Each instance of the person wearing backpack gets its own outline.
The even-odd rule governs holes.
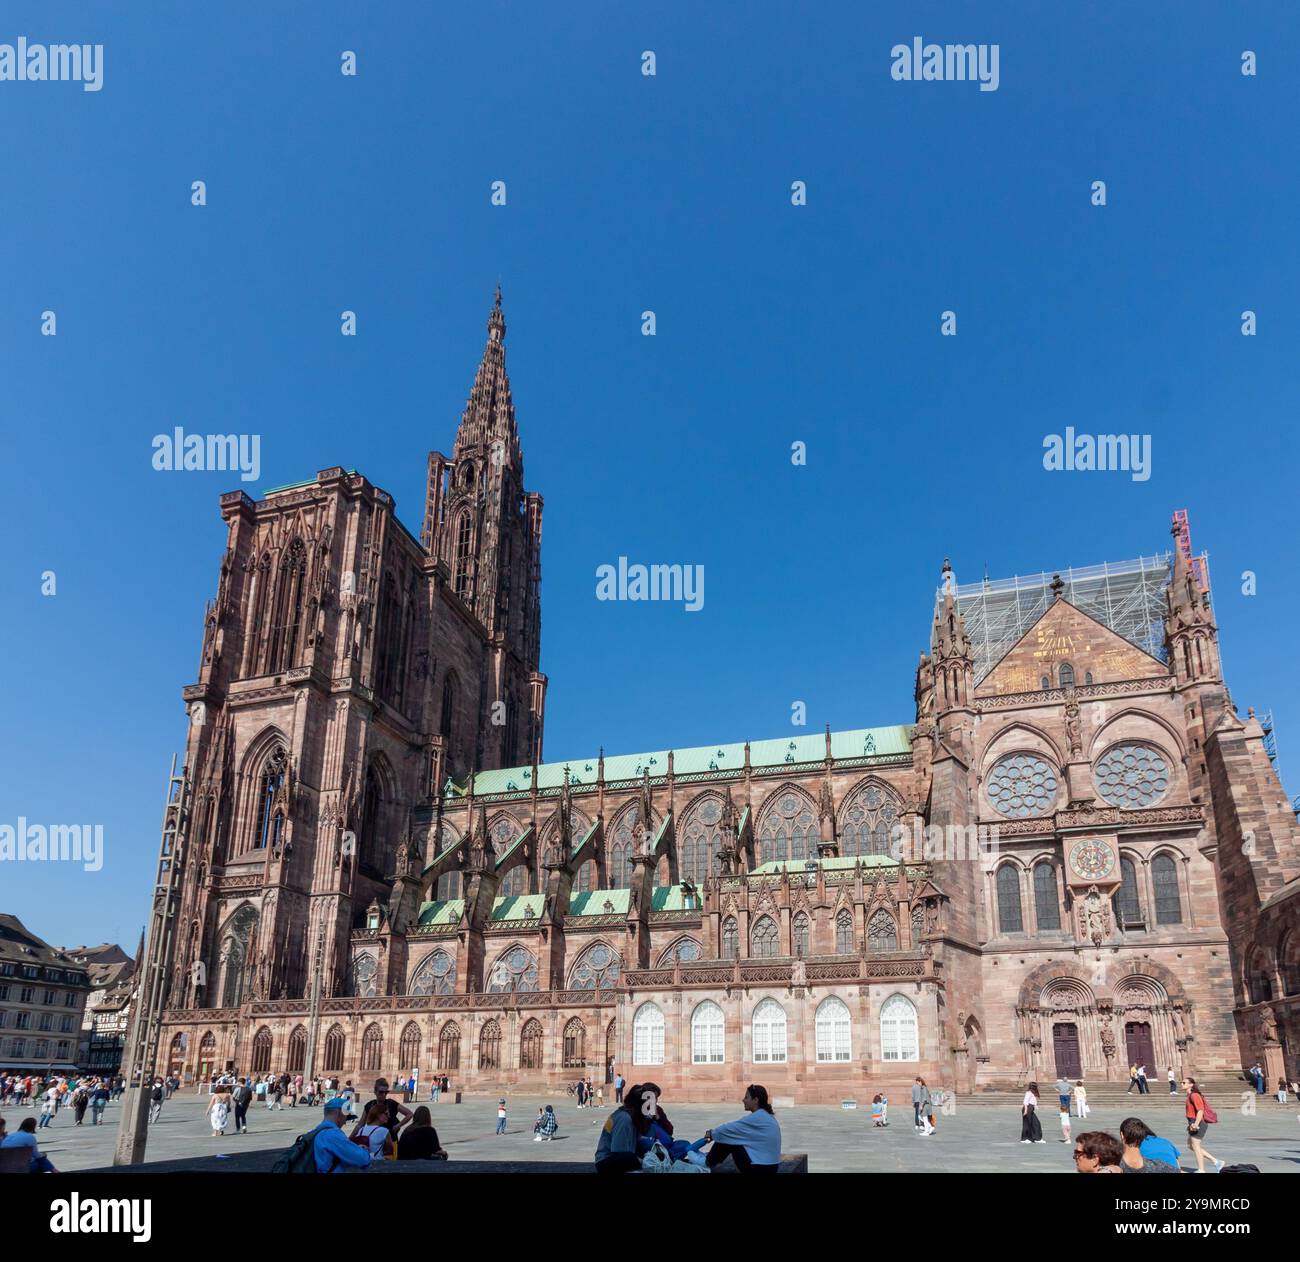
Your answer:
[[[1203,1147],[1203,1140],[1210,1124],[1217,1123],[1217,1117],[1202,1093],[1198,1090],[1196,1080],[1186,1076],[1181,1085],[1187,1093],[1185,1112],[1187,1123],[1189,1148],[1197,1161],[1197,1173],[1204,1173],[1206,1159],[1212,1162],[1217,1173],[1223,1169],[1224,1162],[1216,1158]]]
[[[322,1122],[310,1132],[297,1138],[293,1146],[277,1160],[273,1168],[273,1173],[345,1173],[352,1169],[369,1169],[370,1157],[368,1148],[351,1142],[343,1131],[345,1101],[340,1097],[333,1097],[325,1102]]]
[[[248,1133],[247,1120],[247,1109],[253,1098],[253,1091],[245,1077],[241,1077],[233,1095],[234,1110],[236,1126],[236,1134]]]

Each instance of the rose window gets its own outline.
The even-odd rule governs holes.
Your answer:
[[[1055,770],[1044,759],[1031,754],[1017,754],[1000,759],[990,773],[987,790],[989,801],[998,812],[1009,818],[1024,818],[1045,814],[1055,802],[1058,784]]]
[[[1149,746],[1138,744],[1124,744],[1112,748],[1097,762],[1095,776],[1098,794],[1109,804],[1124,809],[1135,809],[1149,806],[1163,798],[1170,783],[1170,769],[1161,754]]]

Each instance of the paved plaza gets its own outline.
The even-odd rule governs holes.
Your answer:
[[[885,1131],[872,1128],[869,1110],[807,1105],[778,1110],[785,1152],[807,1152],[811,1172],[952,1172],[971,1171],[1073,1173],[1072,1146],[1060,1142],[1059,1124],[1050,1108],[1043,1114],[1045,1145],[1020,1145],[1018,1105],[959,1102],[953,1116],[940,1116],[936,1135],[920,1139],[912,1129],[910,1104],[891,1104],[891,1125]],[[586,1161],[594,1154],[598,1130],[609,1109],[578,1110],[568,1098],[511,1098],[507,1134],[495,1136],[496,1096],[430,1106],[441,1142],[454,1160]],[[320,1109],[249,1110],[250,1134],[212,1139],[205,1115],[206,1097],[182,1091],[165,1104],[159,1121],[150,1128],[147,1158],[156,1161],[284,1147],[319,1120]],[[1252,1118],[1218,1101],[1220,1123],[1210,1129],[1209,1149],[1228,1162],[1250,1162],[1264,1171],[1300,1173],[1300,1107],[1279,1105],[1270,1098],[1261,1100]],[[121,1106],[113,1104],[100,1127],[75,1126],[71,1110],[62,1110],[51,1127],[38,1133],[42,1148],[61,1171],[110,1165]],[[1180,1145],[1184,1169],[1195,1169],[1182,1137],[1182,1102],[1154,1095],[1132,1099],[1130,1107],[1098,1107],[1086,1122],[1073,1119],[1074,1130],[1105,1129],[1117,1135],[1119,1122],[1131,1113]],[[740,1115],[740,1106],[677,1105],[664,1101],[678,1137],[696,1139],[710,1126]],[[561,1121],[557,1138],[551,1143],[533,1143],[532,1125],[540,1106],[552,1103]],[[30,1111],[7,1106],[3,1112],[10,1130]]]

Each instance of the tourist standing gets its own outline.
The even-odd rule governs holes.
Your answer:
[[[624,1101],[624,1093],[625,1081],[621,1073],[617,1073],[614,1079],[615,1095],[615,1103],[621,1105]]]
[[[1068,1103],[1061,1106],[1059,1111],[1060,1115],[1060,1124],[1062,1132],[1062,1142],[1068,1143],[1071,1138],[1071,1115]]]
[[[1279,1077],[1277,1081],[1277,1097],[1279,1102],[1283,1105],[1287,1105],[1287,1083],[1285,1077]]]
[[[713,1141],[706,1158],[708,1168],[714,1169],[730,1157],[741,1173],[777,1173],[781,1158],[781,1131],[771,1107],[766,1089],[760,1085],[750,1084],[741,1102],[746,1113],[740,1118],[705,1131],[704,1139]]]
[[[435,1074],[432,1078],[431,1093],[430,1098],[432,1103],[437,1103],[439,1099],[441,1090],[441,1081],[439,1076]]]
[[[1090,1111],[1087,1102],[1087,1090],[1082,1080],[1077,1080],[1072,1095],[1078,1118],[1083,1119],[1088,1117]]]
[[[109,1086],[105,1080],[99,1079],[91,1093],[91,1102],[92,1124],[99,1125],[102,1121],[103,1115],[110,1097]]]
[[[1070,1101],[1072,1090],[1070,1082],[1061,1075],[1056,1082],[1056,1088],[1059,1105],[1068,1112],[1070,1105]]]
[[[1174,1069],[1171,1065],[1167,1072],[1168,1088],[1170,1096],[1176,1094],[1178,1081]]]
[[[935,1131],[933,1111],[935,1106],[935,1099],[923,1078],[919,1079],[921,1094],[919,1106],[920,1128],[920,1137],[930,1137]]]
[[[585,1080],[579,1079],[575,1085],[574,1091],[576,1098],[577,1106],[578,1110],[584,1107],[585,1085]]]
[[[233,1093],[234,1112],[236,1128],[236,1134],[247,1133],[247,1109],[254,1096],[246,1078],[241,1077]]]
[[[1203,1173],[1207,1158],[1219,1172],[1225,1163],[1215,1157],[1202,1145],[1210,1124],[1218,1121],[1203,1094],[1198,1090],[1195,1078],[1188,1077],[1183,1080],[1182,1086],[1187,1093],[1185,1110],[1189,1147],[1196,1160],[1198,1172]]]
[[[1036,1081],[1028,1084],[1022,1103],[1022,1126],[1021,1143],[1043,1143],[1041,1123],[1036,1113],[1039,1101],[1039,1089]]]
[[[212,1138],[222,1137],[229,1117],[229,1096],[223,1087],[211,1097],[208,1111],[212,1130]],[[160,1083],[158,1090],[162,1091]]]
[[[497,1121],[495,1134],[500,1135],[505,1133],[507,1117],[506,1100],[503,1098],[499,1100],[497,1112]]]
[[[1149,1094],[1149,1087],[1146,1068],[1144,1064],[1139,1064],[1137,1070],[1139,1094]]]
[[[922,1078],[916,1077],[911,1089],[911,1095],[914,1111],[914,1129],[919,1131],[921,1127],[921,1104],[924,1094]]]
[[[89,1103],[89,1091],[85,1083],[79,1083],[72,1095],[72,1101],[76,1126],[81,1126]]]

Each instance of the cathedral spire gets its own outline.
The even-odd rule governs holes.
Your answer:
[[[494,304],[487,320],[487,340],[461,420],[453,451],[453,460],[458,461],[477,456],[480,461],[489,460],[498,466],[510,465],[521,483],[523,475],[519,439],[509,377],[506,369],[504,344],[506,327],[502,306],[502,292],[499,283],[495,289]]]

